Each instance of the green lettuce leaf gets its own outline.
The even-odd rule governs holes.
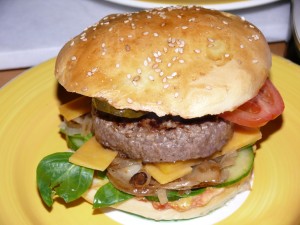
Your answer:
[[[36,171],[37,183],[38,189],[42,198],[46,205],[50,207],[52,206],[54,197],[58,195],[59,197],[63,198],[66,203],[70,202],[80,198],[83,193],[89,188],[92,182],[94,171],[90,169],[75,165],[69,162],[69,157],[74,153],[68,152],[61,152],[49,155],[42,159],[39,164]]]
[[[102,208],[110,206],[115,204],[121,202],[125,201],[134,197],[134,196],[123,192],[117,189],[110,183],[110,182],[106,184],[99,188],[94,197],[94,201],[93,206],[95,208]]]

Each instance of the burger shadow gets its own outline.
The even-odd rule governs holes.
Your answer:
[[[261,144],[262,143],[264,142],[271,137],[273,133],[275,133],[279,130],[280,130],[284,123],[284,120],[281,114],[280,116],[266,124],[265,126],[261,127],[262,139],[259,140],[256,144],[259,149]]]
[[[56,89],[56,97],[59,101],[59,103],[60,105],[68,102],[72,100],[81,96],[82,95],[76,94],[78,93],[73,93],[66,91],[64,87],[57,82]]]

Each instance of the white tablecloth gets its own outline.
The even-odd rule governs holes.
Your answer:
[[[119,5],[101,0],[52,0],[48,1],[38,0],[0,0],[0,69],[8,69],[34,66],[44,61],[56,56],[62,46],[70,39],[79,33],[85,28],[93,24],[108,14],[135,11],[140,9]],[[290,37],[290,1],[280,1],[278,2],[269,4],[262,6],[251,8],[235,10],[230,12],[243,16],[248,20],[260,28],[269,42],[284,41],[288,41]]]

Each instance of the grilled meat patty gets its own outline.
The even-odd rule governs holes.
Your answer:
[[[205,158],[220,150],[231,137],[233,132],[231,124],[214,116],[210,116],[202,118],[192,119],[183,119],[179,117],[165,116],[167,117],[158,117],[154,114],[150,114],[138,119],[130,119],[113,116],[93,109],[93,128],[96,138],[101,144],[110,149],[118,151],[122,155],[132,159],[140,159],[144,162],[171,162],[181,160],[185,160],[197,158]]]

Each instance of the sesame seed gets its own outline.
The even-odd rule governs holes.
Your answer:
[[[113,27],[110,27],[108,30],[110,33],[113,29]]]
[[[183,64],[185,62],[182,58],[181,60],[180,58],[179,63]]]
[[[212,43],[214,42],[214,39],[210,38],[207,38],[208,41]]]
[[[228,25],[228,22],[224,20],[223,21],[222,20],[223,24]]]
[[[179,94],[177,91],[174,95],[175,99],[176,98],[180,95]]]
[[[126,75],[128,79],[131,79],[131,74],[128,74]]]
[[[206,85],[205,88],[207,90],[212,90],[212,87],[210,85]]]
[[[148,61],[146,60],[144,60],[144,66],[148,66]]]
[[[143,32],[143,36],[144,34],[145,36],[149,34],[149,32]]]
[[[253,39],[255,40],[259,40],[259,36],[257,34],[253,34],[255,35],[252,35]]]
[[[166,89],[171,85],[167,84],[166,84],[162,87],[165,89]]]
[[[225,58],[227,58],[231,55],[227,53],[223,56],[225,56]]]
[[[183,30],[188,29],[188,26],[183,26],[181,27]]]
[[[161,63],[163,61],[159,58],[157,58],[154,60],[158,63]]]
[[[242,44],[241,43],[240,48],[244,48],[244,45]]]
[[[131,98],[127,98],[127,102],[131,104],[132,102],[133,104],[133,100]]]
[[[250,28],[254,28],[254,26],[250,24],[249,25]]]
[[[120,66],[120,64],[116,64],[116,68],[119,68]]]
[[[87,77],[88,75],[89,77],[93,75],[94,74],[90,71],[88,71],[87,73]]]
[[[153,36],[158,37],[159,36],[158,33],[153,33]]]
[[[170,75],[173,77],[177,76],[177,72],[174,72]]]
[[[167,65],[167,67],[171,67],[172,63],[169,62]]]
[[[71,59],[73,61],[74,61],[78,58],[76,56],[72,56]]]
[[[132,38],[134,36],[132,35],[128,35],[128,38]]]
[[[165,76],[162,81],[163,81],[164,84],[167,80],[167,78]]]
[[[152,68],[154,69],[158,68],[159,65],[156,63],[154,64],[153,64]]]
[[[88,87],[83,87],[81,90],[84,92],[88,91]]]
[[[253,59],[252,62],[253,64],[257,64],[258,62],[258,60],[257,59]]]
[[[139,67],[137,70],[138,75],[139,74],[143,73],[142,72],[142,71]]]
[[[70,44],[70,46],[73,46],[75,42],[73,40]]]
[[[198,54],[201,53],[201,50],[197,49],[195,49],[194,52]]]
[[[152,81],[154,81],[154,77],[151,75],[149,75],[149,79]]]

